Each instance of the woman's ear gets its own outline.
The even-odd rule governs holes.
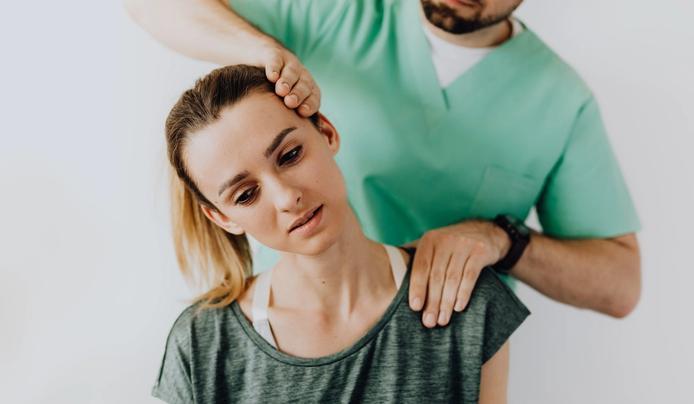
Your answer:
[[[223,229],[228,232],[237,235],[242,235],[245,231],[241,227],[225,215],[216,209],[200,204],[200,207],[206,217],[213,222]]]
[[[340,138],[339,134],[336,129],[328,119],[323,114],[319,112],[318,115],[319,119],[318,124],[319,128],[319,132],[323,135],[327,142],[329,148],[333,153],[334,156],[339,149],[340,143]]]

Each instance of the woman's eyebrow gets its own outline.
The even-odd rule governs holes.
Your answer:
[[[284,128],[279,134],[278,133],[263,154],[268,159],[279,146],[287,135],[298,128],[294,127]],[[219,196],[228,188],[239,182],[244,179],[249,175],[249,171],[244,171],[234,176],[232,179],[231,179],[224,182],[219,189],[218,196]]]
[[[218,192],[218,196],[221,196],[224,191],[228,188],[239,182],[247,177],[248,177],[249,173],[248,171],[244,171],[234,176],[232,179],[228,180],[221,185]]]
[[[264,152],[264,156],[268,159],[279,146],[287,135],[298,128],[295,127],[284,128],[278,135],[276,135],[272,142]]]

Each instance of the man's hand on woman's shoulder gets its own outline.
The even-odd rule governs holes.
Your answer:
[[[453,311],[461,311],[467,306],[476,283],[483,268],[494,264],[506,255],[510,246],[510,241],[505,233],[491,222],[472,220],[432,230],[424,234],[416,243],[417,248],[413,263],[410,281],[409,300],[411,308],[418,311],[423,309],[422,320],[425,326],[431,328],[437,325],[443,326],[448,324]]]

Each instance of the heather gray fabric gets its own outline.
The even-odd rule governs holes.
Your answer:
[[[291,402],[351,403],[356,402],[389,403],[456,402],[473,403],[478,401],[481,365],[495,353],[530,313],[527,309],[490,268],[482,271],[468,307],[464,312],[453,315],[450,324],[443,328],[427,329],[421,324],[420,313],[411,311],[407,300],[411,267],[407,273],[398,292],[378,323],[352,346],[338,353],[315,359],[298,358],[277,351],[255,331],[236,303],[225,309],[204,310],[195,316],[195,306],[187,307],[175,322],[169,335],[158,379],[152,390],[152,395],[170,403]]]

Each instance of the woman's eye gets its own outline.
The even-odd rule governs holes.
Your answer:
[[[250,188],[245,191],[235,200],[235,204],[246,204],[250,203],[253,199],[255,195],[255,189],[257,188],[253,187],[255,188]]]
[[[298,159],[298,158],[301,154],[302,148],[302,146],[298,146],[283,155],[279,158],[279,164],[282,165],[293,162]]]

